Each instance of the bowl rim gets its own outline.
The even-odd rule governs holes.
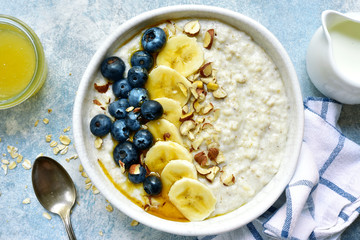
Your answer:
[[[94,184],[100,191],[115,207],[128,216],[152,228],[169,233],[188,236],[197,236],[212,235],[227,232],[243,226],[257,218],[267,210],[279,197],[289,182],[295,171],[303,137],[304,118],[302,97],[300,87],[294,67],[286,51],[279,41],[272,33],[259,23],[252,19],[239,13],[223,8],[205,5],[175,5],[164,7],[145,12],[132,18],[121,25],[112,33],[95,53],[87,67],[80,82],[75,100],[73,111],[73,130],[75,146],[82,164],[85,170]],[[238,209],[224,215],[199,222],[179,222],[163,219],[147,213],[138,207],[142,211],[133,211],[133,208],[120,204],[114,197],[112,193],[101,179],[96,173],[87,159],[84,144],[84,135],[82,131],[83,127],[81,114],[83,105],[82,103],[86,97],[86,90],[93,79],[94,72],[98,70],[100,61],[104,58],[109,49],[119,37],[123,33],[143,22],[159,16],[181,12],[202,13],[206,13],[210,16],[214,13],[220,16],[232,18],[240,22],[245,22],[251,27],[275,48],[281,59],[287,72],[289,81],[293,89],[296,118],[297,122],[295,124],[297,127],[294,134],[292,153],[292,161],[288,170],[283,177],[277,184],[282,187],[277,189],[264,199],[266,203],[249,214],[247,220],[241,219],[236,219],[236,221],[227,221],[226,225],[213,220],[216,219],[221,219],[226,215],[225,220],[232,218],[234,214]],[[212,17],[207,17],[210,19],[221,19]]]

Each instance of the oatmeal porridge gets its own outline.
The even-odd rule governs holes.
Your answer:
[[[283,159],[287,139],[289,110],[288,101],[280,74],[269,56],[247,34],[221,22],[207,19],[169,21],[158,26],[166,35],[166,43],[158,53],[151,53],[154,61],[148,72],[148,77],[144,86],[148,93],[148,98],[162,104],[163,112],[160,118],[149,121],[142,122],[140,128],[150,131],[153,137],[152,145],[148,149],[139,152],[139,165],[146,167],[146,176],[154,174],[162,181],[162,192],[153,195],[144,190],[143,184],[130,182],[128,177],[133,169],[115,162],[114,156],[119,140],[115,140],[111,133],[100,137],[92,136],[99,163],[107,176],[120,191],[135,203],[150,213],[164,218],[179,221],[198,221],[233,211],[250,201],[275,175]],[[113,93],[114,81],[112,84],[99,73],[96,79],[94,91],[89,94],[89,100],[94,103],[88,114],[89,121],[98,114],[106,114],[113,122],[115,119],[108,111],[110,104],[118,99]],[[113,55],[118,57],[124,61],[126,71],[132,68],[131,58],[134,52],[142,49],[141,40],[144,32],[141,32],[115,51]],[[210,202],[202,209],[197,203],[194,209],[184,207],[185,195],[203,202]],[[140,106],[128,106],[127,113],[139,111]],[[200,216],[196,211],[208,213]],[[132,141],[134,136],[130,133],[129,137]]]

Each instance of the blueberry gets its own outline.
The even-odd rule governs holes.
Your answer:
[[[112,81],[114,81],[122,79],[125,69],[125,64],[121,58],[114,56],[111,57],[107,58],[101,63],[101,72],[104,77]]]
[[[133,88],[138,87],[143,87],[148,78],[148,73],[146,69],[142,67],[138,66],[133,66],[135,67],[130,68],[128,72],[127,79],[129,83]]]
[[[114,122],[111,127],[111,134],[115,140],[116,140],[121,143],[122,142],[126,141],[129,138],[130,134],[130,129],[126,126],[125,121],[124,119],[119,119]]]
[[[151,176],[146,177],[143,183],[143,187],[146,193],[150,195],[157,195],[161,193],[162,189],[162,184],[160,178],[154,175],[149,175]]]
[[[163,29],[156,27],[152,27],[154,28],[147,29],[144,33],[141,40],[142,45],[145,50],[151,53],[155,53],[160,51],[163,46],[165,45],[166,39],[166,35]]]
[[[112,86],[113,91],[114,95],[118,98],[127,98],[129,93],[132,88],[129,83],[127,79],[122,79],[118,81],[115,81]]]
[[[127,99],[120,99],[120,100],[113,102],[109,105],[108,110],[111,116],[115,117],[117,119],[122,119],[126,117],[127,115],[126,109],[129,107],[130,107],[130,105]]]
[[[148,93],[146,89],[142,88],[134,88],[129,92],[129,96],[128,98],[130,105],[135,107],[139,107],[145,102],[149,100]]]
[[[133,112],[129,112],[125,120],[125,123],[128,128],[132,131],[136,131],[140,129],[141,125],[140,121],[138,119],[139,115],[140,117],[140,112],[136,113],[132,111]]]
[[[133,53],[133,54],[131,57],[131,65],[134,66],[139,66],[144,68],[149,71],[153,66],[154,65],[154,61],[152,55],[146,51],[141,50]]]
[[[136,147],[141,150],[149,149],[153,142],[153,136],[148,130],[144,129],[142,129],[135,133],[134,137],[133,138],[133,142]]]
[[[119,166],[119,161],[121,161],[124,165],[125,169],[129,169],[131,165],[138,163],[139,159],[139,156],[136,148],[132,142],[126,141],[125,142],[118,144],[114,149],[113,153],[113,157],[117,165],[118,164]]]
[[[162,105],[158,102],[153,100],[148,100],[141,105],[141,113],[144,118],[148,120],[153,120],[157,119],[161,117],[163,113],[163,109]]]
[[[92,119],[90,122],[90,130],[92,133],[94,135],[99,137],[104,136],[109,133],[111,129],[112,123],[111,119],[107,116],[103,114],[99,114],[92,118]]]
[[[128,177],[131,182],[136,184],[144,182],[146,174],[146,169],[142,166],[139,164],[134,164],[130,166],[129,171]]]

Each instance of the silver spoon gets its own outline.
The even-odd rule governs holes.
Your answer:
[[[70,211],[75,202],[76,196],[76,190],[73,182],[71,178],[64,168],[56,161],[48,157],[40,156],[35,161],[33,165],[32,176],[32,183],[36,196],[43,207],[49,211],[60,216],[65,226],[68,236],[70,240],[76,240],[70,221]]]

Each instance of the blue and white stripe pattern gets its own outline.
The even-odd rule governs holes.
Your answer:
[[[310,97],[304,102],[305,112],[305,126],[303,144],[297,169],[292,179],[286,188],[282,197],[269,210],[256,220],[237,230],[216,236],[206,236],[210,239],[218,240],[223,239],[285,239],[301,240],[306,239],[316,240],[325,239],[338,239],[344,229],[352,223],[360,213],[360,146],[345,137],[340,131],[337,122],[342,105],[330,99]]]

